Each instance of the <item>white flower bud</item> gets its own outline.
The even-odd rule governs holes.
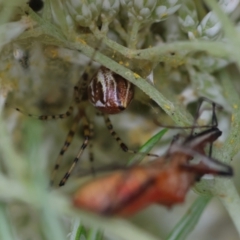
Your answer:
[[[179,10],[178,15],[179,22],[182,30],[187,33],[195,31],[199,23],[197,13],[196,7],[193,1],[191,0],[185,0],[184,4],[182,6]]]
[[[213,12],[209,12],[202,20],[200,24],[197,29],[198,32],[200,37],[204,39],[213,39],[217,38],[219,34],[221,29],[221,25],[218,19],[214,13]]]
[[[134,19],[134,18],[141,22],[146,22],[150,20],[151,20],[151,16],[157,2],[156,0],[136,0],[129,2],[125,1],[125,8],[128,8],[129,12],[128,13],[129,17]]]
[[[224,12],[229,14],[233,12],[236,8],[240,1],[238,0],[220,0],[219,3],[221,7]]]
[[[158,1],[152,16],[154,21],[157,22],[164,20],[170,15],[171,15],[177,11],[181,6],[181,5],[178,0],[160,0],[162,1]]]
[[[103,2],[101,14],[102,19],[105,21],[111,22],[114,17],[115,17],[119,10],[120,4],[119,0],[104,0]]]

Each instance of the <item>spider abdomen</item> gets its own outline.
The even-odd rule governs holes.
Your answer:
[[[132,84],[121,76],[113,72],[105,67],[101,67],[97,73],[92,79],[89,84],[88,91],[88,97],[90,102],[99,110],[104,113],[111,114],[115,114],[120,112],[124,110],[130,103],[133,97],[134,93],[134,88]]]

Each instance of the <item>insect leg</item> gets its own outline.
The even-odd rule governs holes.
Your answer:
[[[201,107],[203,103],[203,102],[207,102],[212,105],[212,122],[210,126],[209,124],[209,128],[212,127],[217,127],[218,125],[218,123],[216,113],[216,108],[220,109],[221,111],[222,107],[222,106],[205,97],[200,97],[198,100],[198,106],[195,117],[194,118],[193,126],[196,126],[197,120],[199,117],[202,111],[201,112]],[[192,128],[191,135],[193,135],[194,128]]]
[[[202,154],[189,148],[181,146],[180,151],[191,156],[200,158],[201,160],[202,161],[198,164],[194,165],[186,164],[182,164],[180,165],[181,167],[182,168],[190,170],[194,170],[199,173],[204,174],[215,174],[225,176],[231,176],[233,175],[233,171],[232,167],[217,160],[208,156]]]
[[[202,104],[204,101],[210,103],[212,106],[212,121],[211,126],[208,127],[217,128],[218,126],[218,122],[216,112],[216,108],[221,109],[222,109],[222,106],[216,103],[205,97],[201,97],[199,100],[199,105],[197,113],[198,113],[197,117],[199,117],[200,112],[200,108]],[[211,142],[209,146],[209,157],[213,156],[212,155],[213,142]]]

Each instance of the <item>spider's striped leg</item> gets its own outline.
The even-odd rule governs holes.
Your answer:
[[[85,68],[85,69],[77,84],[74,88],[78,93],[76,99],[75,97],[76,102],[80,102],[81,101],[83,97],[86,92],[88,86],[89,78],[89,77],[93,63],[93,60],[98,50],[101,45],[101,41],[103,40],[100,40],[97,48],[96,47],[93,53],[90,60]]]
[[[35,115],[23,112],[23,111],[18,108],[15,108],[16,111],[17,109],[17,111],[30,117],[36,118],[40,120],[46,120],[59,119],[63,119],[68,117],[72,114],[73,110],[73,105],[70,105],[68,109],[65,113],[52,115]]]
[[[109,115],[104,114],[103,115],[105,122],[106,125],[108,130],[109,130],[110,134],[112,135],[119,145],[124,152],[133,153],[135,154],[139,152],[138,151],[129,149],[125,143],[123,143],[123,141],[121,139],[114,130],[113,127],[113,126],[108,116]],[[149,153],[145,155],[149,156],[158,157],[159,157],[158,155]]]
[[[94,133],[94,127],[92,123],[90,123],[89,126],[90,135],[89,138],[89,158],[91,166],[91,171],[94,176],[95,174],[94,165],[94,161],[93,146],[92,140]]]
[[[74,107],[74,103],[76,103],[80,102],[79,94],[79,90],[77,86],[75,86],[74,89],[73,99],[73,103],[70,105],[65,113],[50,115],[35,115],[27,113],[26,113],[20,109],[19,108],[15,108],[17,111],[30,117],[36,118],[40,120],[46,120],[59,119],[63,119],[68,117],[72,114]]]
[[[65,185],[66,182],[70,176],[70,175],[75,167],[82,154],[84,150],[87,146],[89,142],[90,135],[90,126],[88,121],[85,115],[82,118],[83,122],[84,140],[83,144],[81,146],[77,155],[73,161],[73,162],[70,168],[67,173],[66,173],[62,179],[59,184],[59,186],[61,186]]]
[[[88,85],[88,81],[90,73],[90,71],[92,63],[90,61],[79,80],[77,84],[77,85],[74,86],[74,100],[76,103],[80,103],[81,102],[83,98],[85,93],[86,93]]]
[[[54,183],[54,180],[56,173],[58,170],[60,166],[62,158],[64,154],[67,150],[71,143],[75,133],[76,133],[77,128],[80,120],[80,116],[79,115],[75,117],[73,124],[69,132],[68,133],[63,146],[61,149],[59,154],[56,160],[53,171],[52,171],[50,183],[51,187]]]

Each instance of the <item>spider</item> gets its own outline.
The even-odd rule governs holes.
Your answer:
[[[39,120],[60,119],[66,118],[72,115],[75,107],[77,109],[77,113],[74,118],[73,123],[57,158],[52,174],[50,184],[53,185],[56,173],[60,166],[62,158],[70,145],[75,134],[80,120],[82,121],[83,127],[83,132],[84,140],[80,148],[69,169],[60,181],[59,186],[63,186],[66,182],[79,160],[86,147],[89,145],[89,154],[90,162],[93,162],[92,145],[91,140],[93,136],[93,124],[89,121],[85,110],[86,108],[85,103],[90,102],[102,116],[106,126],[112,136],[116,141],[124,152],[136,154],[137,151],[129,149],[114,130],[110,119],[108,115],[120,113],[128,107],[134,96],[134,88],[133,84],[114,72],[103,66],[102,65],[93,77],[89,79],[89,74],[92,67],[92,60],[90,60],[85,69],[76,86],[74,86],[72,104],[70,105],[65,113],[53,115],[44,115],[36,116],[31,114],[27,114],[28,116],[38,118]],[[147,156],[152,156],[156,157],[159,155],[148,153]],[[97,50],[96,48],[91,59],[93,59]],[[16,108],[17,111],[22,112],[19,108]]]

